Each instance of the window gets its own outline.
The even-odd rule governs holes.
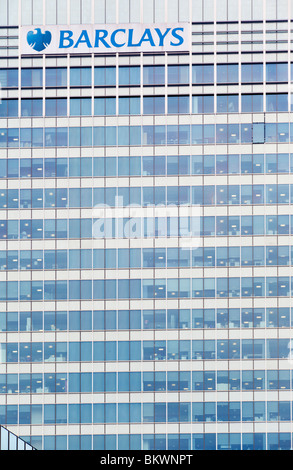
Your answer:
[[[42,107],[43,103],[43,99],[22,99],[21,102],[21,115],[22,117],[27,116],[42,116],[43,112]]]
[[[90,115],[92,114],[91,109],[91,102],[92,102],[91,98],[70,98],[70,116],[79,116]]]
[[[64,68],[46,68],[45,73],[45,86],[48,87],[66,87],[67,85],[67,69],[63,67]]]
[[[66,116],[67,114],[67,98],[46,98],[45,103],[45,115],[48,116]]]
[[[129,86],[140,85],[140,67],[138,66],[129,66],[131,67],[121,66],[123,67],[119,67],[119,86]]]
[[[212,95],[195,95],[193,96],[192,97],[192,113],[197,114],[209,113],[213,113],[214,111],[214,96]]]
[[[162,66],[158,65],[159,66],[144,66],[143,69],[143,85],[164,85],[165,83],[165,66],[161,65]]]
[[[13,88],[18,87],[18,69],[1,69],[0,72],[0,79],[1,87],[4,88]]]
[[[254,64],[250,63],[252,64],[242,64],[241,67],[241,79],[242,83],[259,83],[263,82],[263,64]]]
[[[1,449],[4,450],[8,450],[9,446],[8,447],[9,432],[5,428],[1,427]],[[6,421],[2,421],[0,422],[4,422]]]
[[[140,97],[120,97],[119,100],[119,115],[135,115],[140,114]]]
[[[14,117],[18,116],[18,99],[4,99],[0,100],[0,117]]]
[[[230,95],[218,95],[217,98],[217,112],[220,113],[229,113],[238,112],[238,95],[232,95],[228,94]]]
[[[21,87],[29,87],[33,88],[42,87],[43,85],[43,70],[39,68],[32,69],[28,68],[29,69],[21,69]]]
[[[241,96],[241,111],[244,112],[263,112],[263,95],[261,94],[244,94],[242,95]]]
[[[70,68],[70,86],[73,87],[80,87],[91,86],[91,81],[92,83],[91,76],[91,68],[89,67],[80,67],[82,68],[76,67],[72,67],[74,68]]]
[[[266,66],[266,82],[287,82],[288,80],[288,64],[286,63],[267,63]]]
[[[114,67],[95,67],[94,72],[94,85],[97,86],[115,86],[116,84],[116,68]]]
[[[163,96],[147,96],[143,97],[143,114],[165,114],[165,97]]]
[[[174,84],[175,85],[184,84],[188,84],[189,82],[189,65],[169,65],[168,68],[168,84],[170,85]]]
[[[168,96],[168,114],[184,114],[189,113],[189,96]]]
[[[266,97],[266,111],[269,112],[275,112],[288,111],[288,95],[284,93],[282,94],[267,94]]]
[[[203,85],[208,84],[213,84],[214,82],[214,65],[193,65],[192,68],[192,84],[196,84],[194,85],[201,84]]]
[[[291,70],[291,82],[293,82],[293,63],[290,64]],[[1,71],[0,73],[0,78],[1,76]]]
[[[238,65],[236,64],[218,64],[217,67],[217,83],[220,84],[234,83],[238,83]]]
[[[116,98],[108,97],[110,98],[95,98],[94,101],[94,115],[97,116],[108,116],[115,115],[116,113]]]

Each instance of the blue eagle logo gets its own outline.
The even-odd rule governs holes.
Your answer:
[[[30,46],[36,51],[40,52],[47,48],[51,42],[52,38],[50,31],[46,31],[43,34],[40,28],[37,28],[33,31],[29,31],[27,35],[27,41]]]

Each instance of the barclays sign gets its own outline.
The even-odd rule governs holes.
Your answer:
[[[151,25],[134,23],[136,24],[103,25],[41,26],[24,26],[20,27],[20,51],[21,55],[51,54],[55,55],[62,54],[116,53],[139,52],[176,52],[189,51],[191,47],[190,23],[164,24],[153,24]]]
[[[43,34],[40,28],[35,28],[35,30],[33,31],[29,31],[26,38],[28,43],[34,51],[40,52],[47,48],[50,44],[52,39],[52,36],[50,31],[45,31]]]

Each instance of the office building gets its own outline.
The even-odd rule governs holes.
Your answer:
[[[293,168],[291,108],[293,5],[292,0],[3,0],[0,4],[0,378],[0,423],[38,449],[172,450],[253,449],[291,449],[292,435],[292,275],[293,191],[290,174]]]

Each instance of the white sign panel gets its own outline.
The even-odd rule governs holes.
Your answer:
[[[20,27],[20,41],[19,45],[21,55],[58,54],[112,53],[143,52],[176,52],[189,51],[191,48],[191,32],[189,23],[164,24],[136,24],[102,25],[30,26],[24,26]]]

